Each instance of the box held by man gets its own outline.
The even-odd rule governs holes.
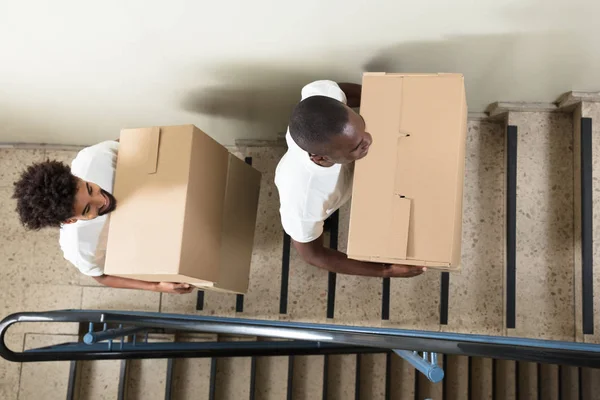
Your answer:
[[[119,203],[118,208],[111,214],[105,268],[106,274],[150,281],[162,281],[188,283],[203,289],[242,293],[247,292],[260,186],[260,173],[230,153],[223,146],[194,126],[189,125],[122,130],[115,179],[114,194]]]
[[[459,74],[412,74],[366,73],[363,77],[362,99],[360,112],[373,139],[368,156],[356,162],[354,176],[348,247],[348,257],[358,260],[399,264],[418,265],[450,271],[459,269],[461,256],[462,208],[467,122],[467,108],[463,76]]]

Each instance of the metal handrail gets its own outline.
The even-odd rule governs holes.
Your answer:
[[[125,325],[129,327],[159,328],[177,331],[200,332],[275,338],[326,344],[331,344],[389,350],[398,349],[439,353],[558,364],[596,368],[600,368],[600,345],[591,344],[510,337],[503,337],[369,327],[262,320],[124,311],[69,310],[44,312],[19,313],[8,316],[0,324],[0,356],[11,361],[42,361],[49,354],[33,350],[16,353],[6,347],[4,340],[7,329],[15,323],[40,322],[68,322]],[[74,353],[65,348],[51,354],[54,360],[64,360],[85,359],[85,353],[79,353],[76,359]],[[142,349],[130,349],[131,353]]]

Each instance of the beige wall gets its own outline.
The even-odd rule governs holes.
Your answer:
[[[67,144],[88,144],[118,136],[119,128],[164,124],[194,123],[226,145],[237,138],[268,138],[285,129],[287,117],[302,84],[317,78],[358,81],[363,70],[462,72],[466,74],[470,111],[481,111],[492,101],[552,101],[569,89],[596,91],[600,85],[600,45],[596,20],[598,7],[593,0],[562,1],[442,0],[414,1],[390,0],[341,0],[169,1],[45,1],[0,2],[0,142],[43,142]]]

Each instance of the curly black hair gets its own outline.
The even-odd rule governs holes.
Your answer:
[[[61,223],[72,217],[79,179],[73,175],[69,166],[59,161],[47,160],[30,166],[23,172],[19,180],[14,183],[14,193],[12,197],[17,200],[17,210],[21,222],[27,229],[36,230],[46,227],[60,227]]]

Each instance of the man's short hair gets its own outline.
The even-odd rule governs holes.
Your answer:
[[[289,132],[295,142],[304,150],[310,152],[317,152],[330,141],[332,137],[343,133],[345,127],[349,120],[348,111],[342,102],[327,96],[311,96],[301,101],[293,110],[289,125]]]
[[[23,172],[19,180],[14,183],[14,193],[12,197],[17,200],[17,210],[21,222],[27,229],[36,230],[46,227],[59,227],[65,221],[73,216],[75,199],[79,180],[72,174],[69,166],[61,162],[47,160],[47,161],[31,165]]]

